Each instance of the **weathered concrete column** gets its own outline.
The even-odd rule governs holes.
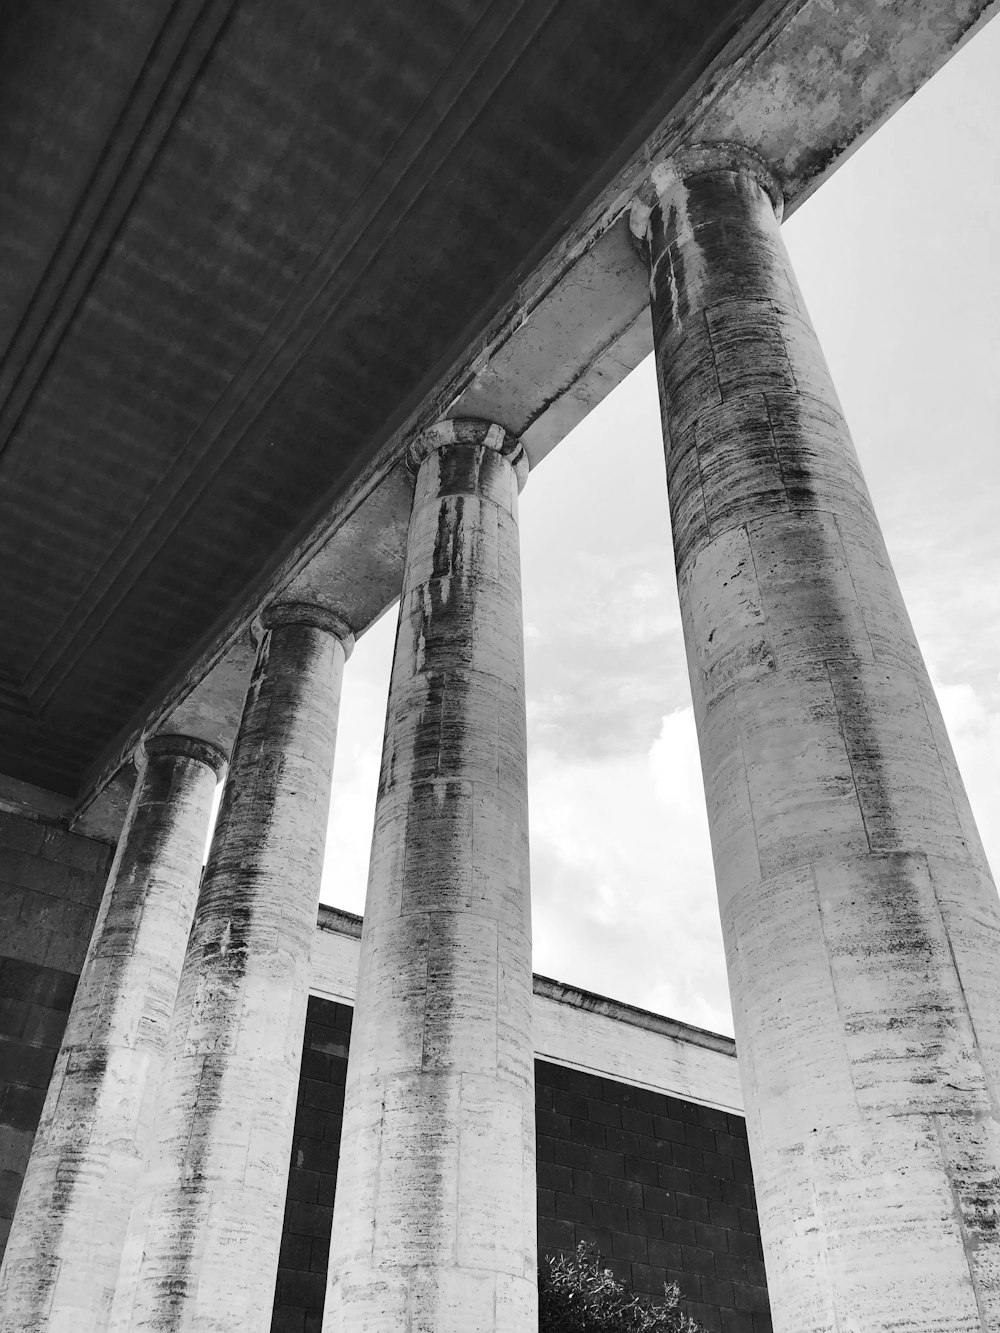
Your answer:
[[[998,901],[935,698],[897,587],[854,450],[779,234],[780,191],[764,164],[743,149],[720,146],[689,150],[655,170],[632,223],[651,260],[651,293],[676,561],[775,1328],[793,1333],[1000,1329],[1000,1131],[996,1091],[1000,1062],[1000,916]]]
[[[134,1333],[265,1333],[270,1327],[308,992],[310,947],[315,933],[342,671],[354,638],[340,619],[315,606],[281,605],[265,611],[263,635],[234,751],[181,977],[150,1162],[132,1220],[110,1327]]]
[[[0,1275],[0,1328],[29,1333],[92,1333],[106,1326],[133,1199],[151,1134],[156,1082],[162,1064],[182,963],[195,908],[213,797],[226,756],[208,743],[182,736],[164,735],[149,739],[139,757],[140,771],[46,1098]]]
[[[530,921],[522,625],[516,497],[528,467],[519,443],[499,427],[476,421],[447,421],[419,437],[410,455],[417,473],[389,698],[348,1072],[324,1328],[329,1333],[536,1333],[535,1189]]]

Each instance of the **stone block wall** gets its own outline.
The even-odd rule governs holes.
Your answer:
[[[742,1117],[555,1064],[536,1061],[536,1089],[539,1255],[572,1252],[582,1240],[596,1245],[615,1274],[638,1293],[661,1296],[665,1282],[677,1282],[688,1313],[713,1333],[772,1333],[745,1127]]]
[[[661,1296],[665,1282],[678,1282],[687,1310],[712,1333],[770,1333],[771,1328],[744,1123],[741,1117],[548,1062],[535,1061],[539,1256],[574,1250],[580,1240],[595,1242],[616,1274],[642,1295]],[[271,1333],[320,1333],[339,1145],[352,1007],[312,996],[309,1003],[282,1244]]]
[[[114,848],[26,815],[0,810],[0,1251],[2,1255],[46,1091],[107,878]]]
[[[341,1130],[348,1047],[353,1009],[349,1006],[312,996],[309,1000],[273,1319],[271,1333],[321,1333],[322,1317]]]

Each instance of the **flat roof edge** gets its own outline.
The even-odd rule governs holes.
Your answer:
[[[613,1020],[709,1049],[736,1058],[736,1045],[734,1039],[641,1008],[534,973],[533,978],[534,994],[552,1001],[606,1016]]]
[[[534,973],[533,978],[533,992],[537,996],[562,1005],[607,1017],[612,1020],[701,1047],[735,1058],[736,1051],[734,1039],[641,1008],[624,1002]],[[325,904],[319,904],[317,929],[357,940],[361,938],[363,919],[360,915]]]

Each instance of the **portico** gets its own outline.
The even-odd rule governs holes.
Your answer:
[[[657,358],[667,471],[662,510],[673,536],[774,1324],[779,1331],[1000,1329],[999,1144],[1000,903],[832,382],[781,239],[780,220],[992,11],[987,7],[856,5],[849,16],[813,4],[678,6],[669,31],[635,5],[607,32],[595,5],[575,24],[557,5],[407,23],[408,55],[362,24],[337,26],[302,0],[295,44],[275,15],[249,3],[172,13],[114,68],[140,69],[118,104],[87,113],[101,157],[11,336],[9,510],[27,513],[43,492],[34,438],[60,458],[68,419],[83,409],[104,480],[88,501],[68,471],[52,505],[66,520],[36,518],[10,552],[12,636],[0,717],[11,768],[4,811],[117,851],[28,1159],[0,1280],[0,1323],[27,1333],[266,1333],[278,1263],[342,679],[355,638],[400,599],[347,1082],[324,1325],[326,1333],[532,1333],[535,1316],[535,1144],[526,746],[517,499],[530,471],[651,347]],[[45,572],[61,540],[75,544],[65,590]],[[216,781],[227,774],[204,876],[199,863]],[[540,93],[561,86],[572,134]],[[808,91],[802,63],[828,80],[826,101]],[[100,396],[89,361],[109,347]],[[171,212],[197,181],[202,207]],[[653,53],[677,46],[666,78]],[[111,86],[94,55],[93,88]]]

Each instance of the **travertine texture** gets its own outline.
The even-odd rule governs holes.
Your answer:
[[[666,1021],[656,1026],[653,1015],[646,1015],[648,1026],[620,1017],[628,1008],[609,1003],[606,1013],[574,1003],[574,989],[560,987],[570,998],[552,995],[551,985],[536,977],[533,1013],[536,1058],[570,1066],[582,1072],[611,1076],[631,1085],[668,1092],[709,1106],[742,1114],[742,1099],[734,1050],[724,1037],[704,1046],[697,1039],[697,1031],[669,1033]]]
[[[268,611],[181,976],[148,1173],[138,1191],[110,1326],[131,1333],[263,1333],[268,1328],[278,1255],[327,818],[342,670],[352,639],[345,626],[317,608],[282,606]]]
[[[772,196],[778,194],[763,165],[735,148],[690,150],[655,172],[633,224],[652,258],[651,292],[676,560],[775,1325],[788,1333],[933,1333],[1000,1328],[1000,1126],[996,1117],[1000,1059],[1000,910],[945,729],[899,593],[845,423],[780,238]]]
[[[742,1115],[743,1106],[733,1040],[538,976],[533,977],[532,1028],[535,1058],[611,1077]],[[310,994],[355,1004],[361,931],[361,919],[322,905],[312,951]]]
[[[112,869],[46,1098],[14,1220],[0,1280],[0,1327],[26,1333],[94,1333],[106,1326],[133,1197],[146,1152],[153,1119],[156,1079],[160,1072],[184,954],[194,912],[213,796],[225,757],[211,746],[185,737],[165,736],[148,741],[147,756]]]
[[[519,446],[503,430],[479,422],[445,422],[421,438],[383,751],[346,1096],[324,1328],[329,1333],[533,1333],[537,1326],[535,1286],[535,1168],[532,1072],[530,930],[522,628],[516,508],[519,476],[527,470]]]

